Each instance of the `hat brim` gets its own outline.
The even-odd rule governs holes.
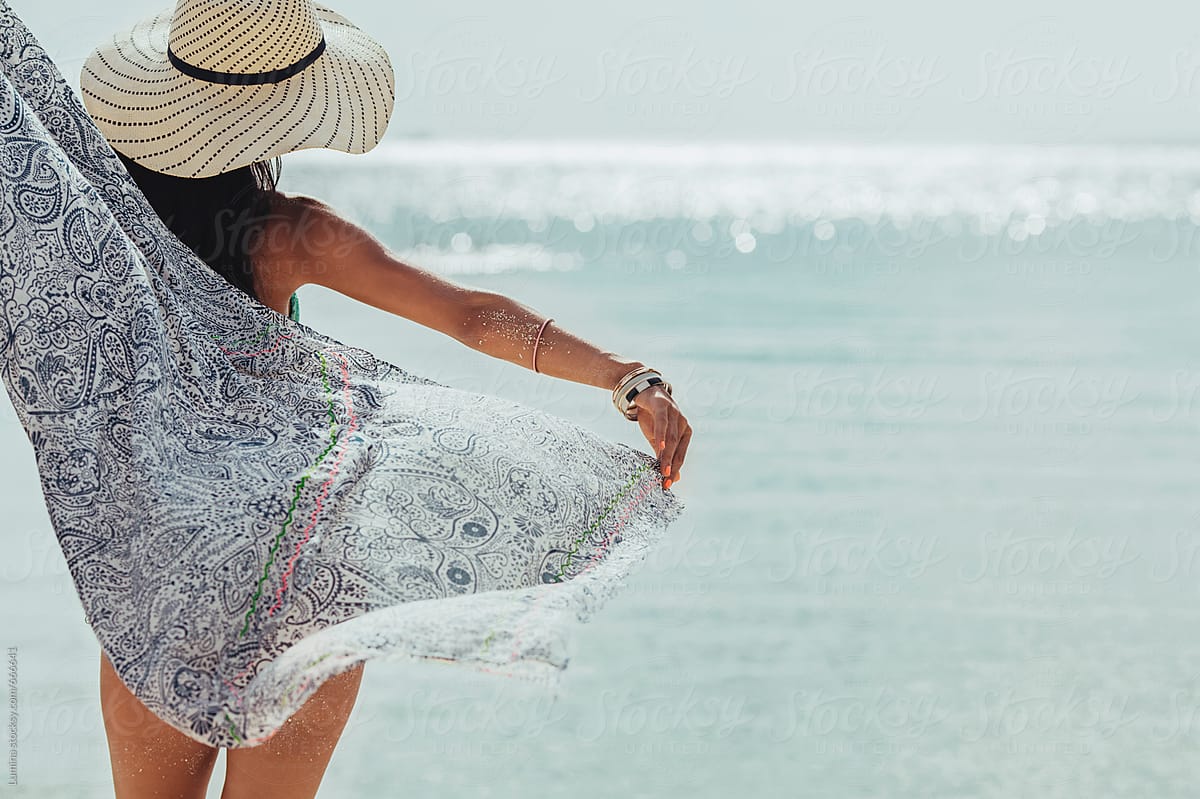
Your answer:
[[[256,85],[226,85],[193,78],[177,70],[167,59],[167,44],[173,9],[152,16],[94,49],[82,66],[80,81],[83,103],[112,148],[141,165],[164,174],[193,178],[208,177],[286,153],[309,148],[325,148],[350,153],[364,153],[374,148],[386,130],[394,105],[394,73],[384,47],[330,8],[314,5],[326,40],[326,50],[308,67],[281,82]]]

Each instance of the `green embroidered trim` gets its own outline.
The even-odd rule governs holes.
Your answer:
[[[269,557],[263,568],[263,573],[259,579],[248,610],[245,615],[245,621],[238,637],[244,636],[249,628],[251,618],[256,609],[258,600],[262,592],[262,586],[267,578],[281,540],[292,521],[292,516],[301,492],[315,470],[338,441],[336,416],[334,411],[332,390],[329,383],[324,353],[318,352],[321,364],[323,382],[328,404],[328,414],[330,421],[330,440],[327,445],[320,453],[316,460],[295,486],[294,494],[281,529],[278,533],[269,551]]]

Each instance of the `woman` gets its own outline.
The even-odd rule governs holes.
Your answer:
[[[297,316],[296,288],[308,284],[322,285],[443,332],[482,352],[520,364],[527,355],[526,343],[501,334],[469,340],[459,332],[468,328],[471,315],[533,320],[533,314],[506,297],[481,294],[394,259],[376,239],[314,198],[277,192],[274,169],[263,161],[209,178],[179,178],[153,172],[121,156],[139,186],[175,232],[233,284],[252,289],[251,294],[280,313]],[[360,665],[327,681],[279,733],[260,746],[228,750],[224,796],[313,796],[355,701],[364,666]],[[101,698],[118,796],[203,796],[219,750],[187,738],[150,713],[118,679],[109,660],[101,653]],[[607,386],[631,368],[564,331],[554,330],[552,347],[544,335],[538,354],[538,371],[589,385]],[[692,429],[666,392],[652,389],[638,394],[639,419],[653,441],[657,424],[660,443],[674,450],[662,458],[664,485],[677,481]],[[238,247],[222,247],[221,242],[237,242]],[[556,357],[570,349],[570,357]]]
[[[261,304],[298,321],[298,287],[319,284],[442,332],[475,349],[552,376],[613,390],[616,407],[638,423],[657,455],[664,490],[677,480],[693,432],[658,372],[597,348],[508,297],[464,287],[398,260],[368,232],[314,198],[279,192],[277,156],[309,146],[364,153],[378,143],[392,111],[393,77],[387,55],[375,41],[333,11],[303,0],[274,0],[264,3],[181,0],[174,10],[161,12],[94,50],[80,75],[84,105],[147,199],[168,227],[218,274]],[[228,747],[225,797],[313,797],[357,696],[364,659],[328,677],[266,742]],[[101,695],[117,797],[202,797],[219,750],[159,718],[132,692],[102,650]]]

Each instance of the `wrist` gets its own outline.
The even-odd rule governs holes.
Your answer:
[[[636,421],[638,417],[637,397],[641,396],[648,391],[660,388],[670,395],[671,387],[658,370],[644,366],[634,368],[619,380],[612,393],[612,401],[617,410],[627,419]]]
[[[647,365],[638,360],[614,359],[607,365],[598,383],[612,392],[619,382],[634,369],[642,368]]]

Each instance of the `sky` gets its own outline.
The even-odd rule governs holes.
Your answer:
[[[617,0],[588,4],[526,0],[416,4],[381,0],[342,0],[333,7],[386,45],[396,74],[397,102],[385,141],[416,137],[463,139],[610,139],[646,141],[764,140],[790,142],[1107,144],[1117,142],[1191,144],[1200,140],[1200,5],[1155,0],[1130,4],[1016,1],[999,4],[932,2],[905,4],[884,1],[816,3],[750,0],[735,3]],[[75,88],[84,57],[101,38],[171,4],[132,0],[99,8],[95,0],[9,0]]]

